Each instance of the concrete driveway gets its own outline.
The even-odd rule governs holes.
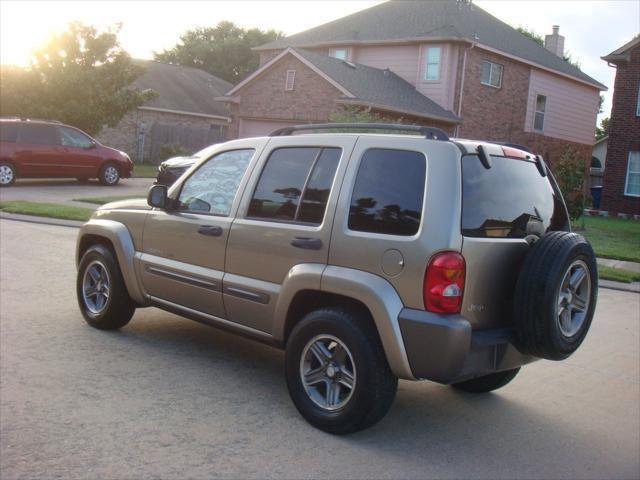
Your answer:
[[[373,429],[340,438],[315,430],[303,421],[289,399],[283,376],[283,354],[277,350],[153,309],[138,310],[131,323],[120,332],[99,332],[86,325],[78,311],[74,292],[75,270],[73,256],[76,229],[0,220],[0,467],[3,479],[28,478],[430,478],[636,478],[640,477],[640,355],[640,295],[601,289],[596,319],[584,346],[566,362],[541,361],[525,368],[514,382],[495,394],[476,396],[431,383],[402,382],[390,413]]]
[[[0,201],[21,200],[39,202],[62,203],[72,205],[96,208],[96,205],[75,202],[71,200],[78,198],[116,196],[146,197],[149,188],[155,179],[149,178],[131,178],[122,180],[115,187],[102,186],[97,180],[81,183],[73,179],[62,179],[58,180],[46,179],[33,179],[17,180],[15,184],[10,187],[0,189]]]

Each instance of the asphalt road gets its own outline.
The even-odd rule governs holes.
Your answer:
[[[129,325],[119,332],[100,332],[84,324],[75,301],[73,248],[77,229],[4,221],[0,221],[0,466],[2,478],[423,478],[636,478],[640,477],[640,357],[640,295],[601,289],[596,319],[584,346],[566,362],[538,362],[525,368],[514,382],[493,395],[475,396],[432,383],[402,382],[390,413],[373,429],[340,438],[315,430],[301,419],[288,397],[283,376],[283,354],[275,350],[152,308],[138,311]]]

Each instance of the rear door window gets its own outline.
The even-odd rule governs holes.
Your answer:
[[[371,149],[364,152],[357,175],[352,196],[348,221],[348,228],[355,231],[404,236],[415,235],[419,230],[422,212],[425,186],[426,160],[421,152],[387,149]]]
[[[5,142],[16,142],[18,133],[18,123],[10,122],[0,122],[0,141]]]
[[[538,234],[550,230],[562,230],[568,225],[568,221],[563,201],[551,184],[548,177],[541,176],[534,162],[496,156],[492,156],[492,168],[485,169],[476,155],[465,155],[462,160],[463,194],[462,221],[462,234],[471,237],[484,237],[523,238],[532,233]]]
[[[59,143],[56,127],[52,125],[42,124],[32,124],[24,123],[20,125],[19,136],[19,143],[33,144],[52,145]]]
[[[314,224],[321,224],[323,219],[332,184],[341,154],[341,148],[299,147],[287,147],[274,150],[269,157],[257,185],[248,210],[247,217]]]

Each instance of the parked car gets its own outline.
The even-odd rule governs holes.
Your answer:
[[[170,186],[192,166],[199,160],[209,156],[215,146],[216,145],[211,145],[189,156],[180,156],[170,158],[164,161],[159,165],[157,177],[155,183],[163,185]]]
[[[77,245],[77,297],[84,319],[95,328],[109,330],[125,327],[138,307],[153,306],[284,349],[286,382],[294,405],[310,424],[337,435],[367,428],[381,419],[392,405],[399,379],[427,379],[473,393],[489,392],[510,383],[524,365],[539,359],[564,360],[580,347],[592,322],[597,295],[597,266],[592,248],[582,236],[571,232],[566,206],[556,183],[541,157],[516,148],[480,141],[449,139],[443,131],[427,127],[376,124],[375,128],[410,131],[422,135],[293,133],[311,128],[365,128],[361,123],[287,127],[267,137],[242,139],[217,145],[209,158],[201,160],[170,189],[158,184],[150,189],[147,201],[123,201],[105,205],[80,229]]]
[[[18,178],[56,178],[75,177],[82,181],[97,177],[103,185],[111,186],[116,185],[121,178],[129,178],[132,173],[133,165],[128,155],[121,151],[101,145],[99,142],[77,128],[54,121],[13,119],[0,119],[0,186],[9,186]]]

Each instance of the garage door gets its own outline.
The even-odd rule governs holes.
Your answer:
[[[296,125],[296,123],[288,122],[284,122],[264,121],[240,119],[239,132],[239,138],[256,137],[269,135],[272,132],[277,129],[289,126]]]

